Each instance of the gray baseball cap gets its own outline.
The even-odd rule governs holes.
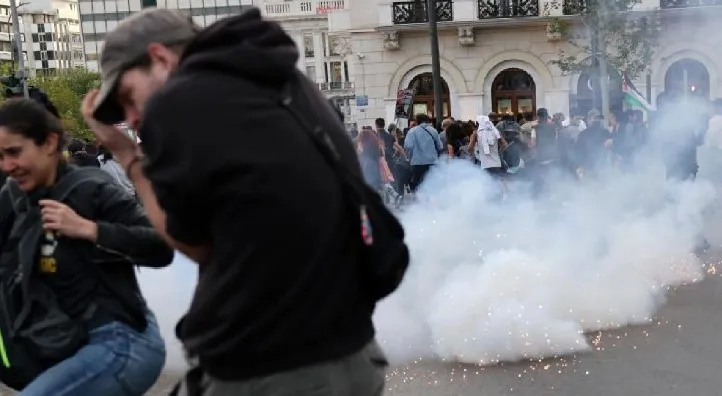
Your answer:
[[[100,64],[102,84],[94,106],[93,115],[95,119],[107,124],[116,124],[122,122],[126,116],[116,97],[116,90],[119,78],[126,71],[140,63],[147,54],[148,46],[153,43],[157,43],[170,46],[185,43],[194,38],[199,30],[190,17],[178,10],[148,8],[134,14],[125,19],[111,32],[106,35],[104,47],[100,57]]]

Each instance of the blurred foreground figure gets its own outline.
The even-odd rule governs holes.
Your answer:
[[[298,52],[292,39],[275,23],[263,20],[257,8],[219,22],[201,31],[180,10],[150,9],[129,17],[107,36],[101,62],[103,88],[86,96],[82,112],[99,140],[126,171],[157,230],[176,248],[199,263],[199,282],[189,311],[177,327],[177,334],[183,342],[194,366],[174,393],[182,395],[381,395],[384,387],[386,358],[374,340],[372,317],[376,302],[397,287],[409,261],[401,226],[382,204],[379,196],[364,184],[354,148],[331,105],[311,82],[296,70]],[[140,133],[142,152],[130,138],[110,125],[124,121]]]

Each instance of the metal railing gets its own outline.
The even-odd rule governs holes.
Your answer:
[[[426,0],[418,0],[414,1],[405,1],[392,3],[392,20],[394,24],[402,24],[421,23],[428,22],[427,4]],[[436,16],[438,22],[444,22],[453,21],[453,0],[436,0],[435,4],[436,8]]]
[[[710,6],[722,6],[722,0],[660,0],[660,8],[664,9],[685,8],[690,8]]]
[[[268,2],[263,5],[265,14],[270,17],[300,16],[309,15],[322,15],[335,10],[342,10],[347,8],[346,0],[305,0],[299,1]]]
[[[539,16],[539,0],[478,0],[478,17],[480,20],[487,19],[520,17]]]
[[[334,81],[330,82],[326,82],[318,83],[319,89],[322,91],[329,91],[348,90],[352,90],[355,88],[355,84],[353,82],[345,81]]]

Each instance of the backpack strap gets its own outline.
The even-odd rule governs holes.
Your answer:
[[[105,181],[112,181],[111,176],[106,172],[97,168],[89,167],[84,167],[80,168],[76,168],[63,177],[53,188],[51,195],[52,199],[61,202],[65,200],[78,186],[85,183],[94,181],[99,183]]]
[[[21,213],[23,209],[27,209],[27,200],[27,196],[20,188],[17,182],[11,178],[7,178],[5,183],[0,191],[0,199],[4,208],[7,203],[15,214]],[[26,207],[23,207],[24,204]]]

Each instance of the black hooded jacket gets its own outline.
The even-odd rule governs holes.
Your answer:
[[[282,102],[304,115],[310,125],[318,125],[330,134],[346,167],[360,175],[357,156],[339,118],[315,85],[295,69],[299,54],[292,40],[277,23],[262,20],[257,8],[207,27],[186,49],[178,70],[150,101],[139,132],[147,159],[145,171],[167,216],[167,232],[182,244],[210,246],[211,259],[199,264],[199,281],[190,309],[176,331],[188,350],[200,358],[201,366],[214,378],[236,380],[266,375],[344,356],[359,350],[374,337],[371,317],[375,303],[361,289],[355,237],[359,231],[346,213],[340,181]]]

